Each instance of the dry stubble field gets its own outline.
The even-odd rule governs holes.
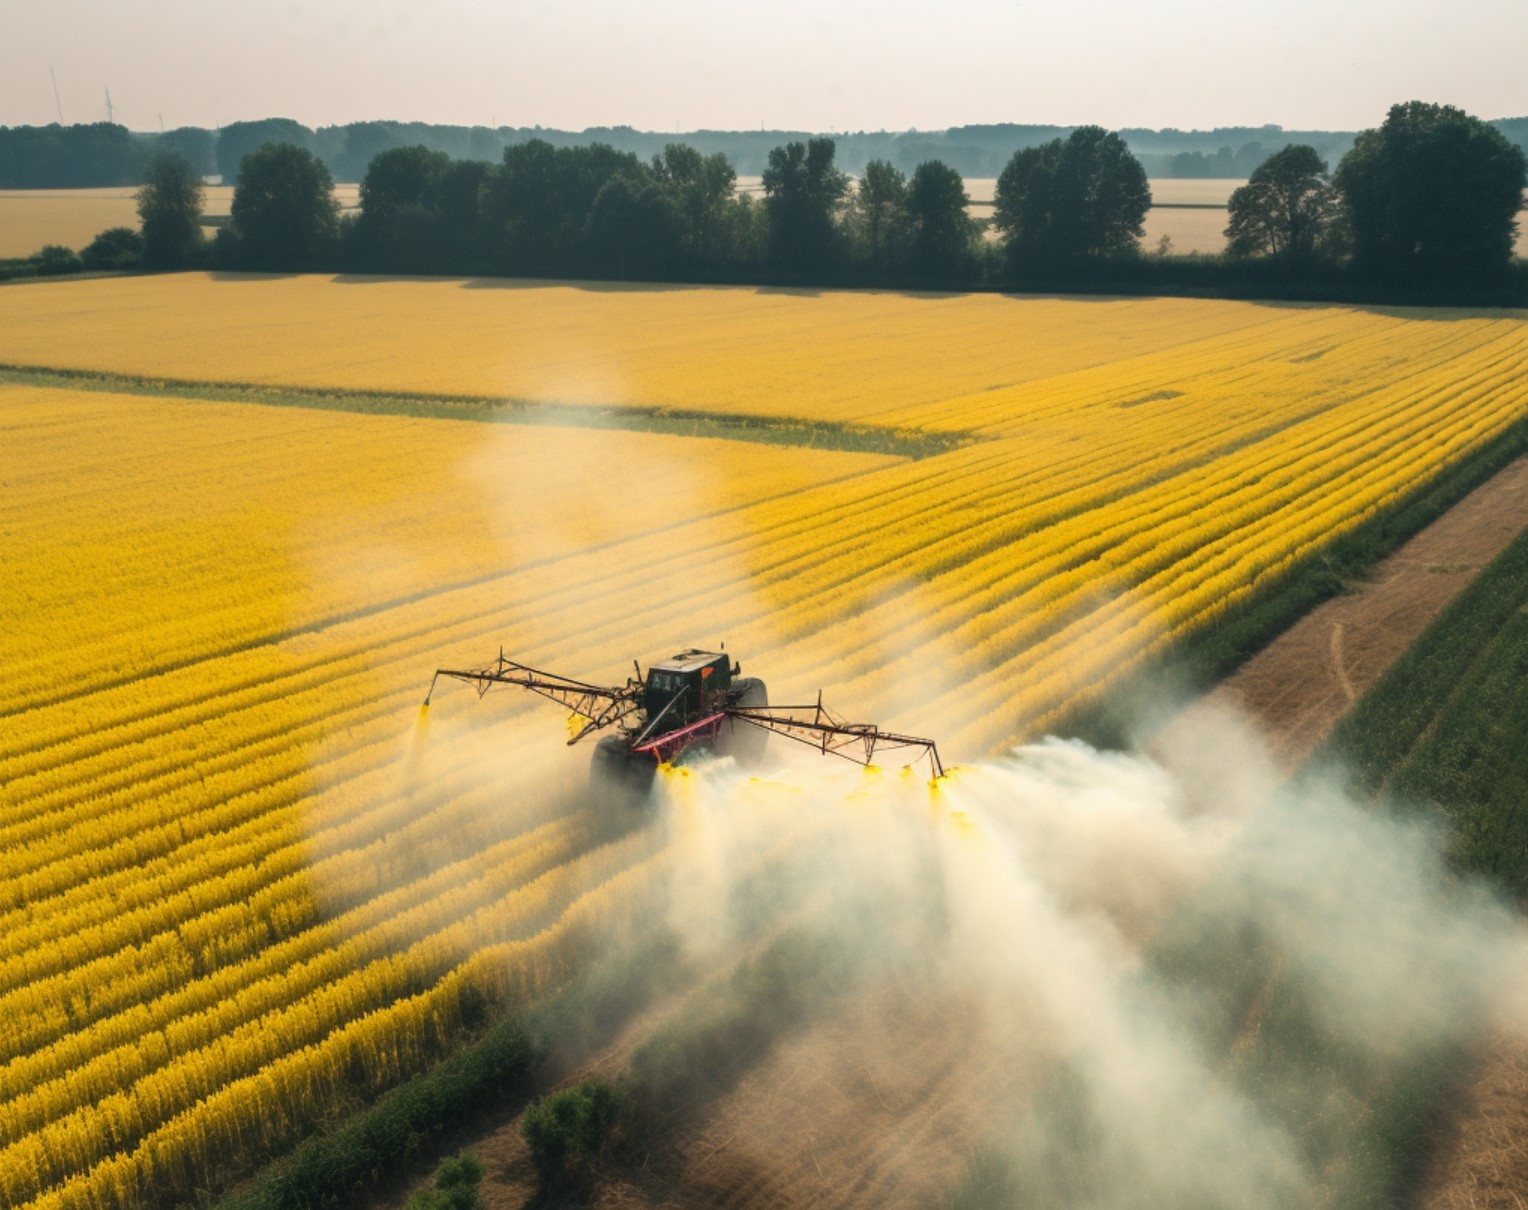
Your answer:
[[[937,736],[950,759],[976,759],[1037,731],[1522,420],[1528,405],[1528,332],[1516,314],[1366,310],[1177,300],[1038,299],[301,278],[183,276],[10,286],[0,291],[0,416],[9,457],[3,484],[4,738],[0,739],[3,1059],[0,1068],[0,1202],[44,1206],[123,1205],[202,1189],[356,1096],[392,1085],[453,1045],[470,999],[513,1011],[561,987],[620,922],[651,918],[670,852],[661,829],[602,842],[577,799],[539,789],[580,779],[583,754],[557,745],[558,726],[514,699],[436,707],[426,733],[416,705],[432,668],[508,651],[531,662],[602,682],[679,644],[723,639],[785,699],[816,689],[850,713]],[[817,423],[817,449],[612,430],[440,420],[288,406],[291,388],[655,408]],[[841,424],[961,437],[950,451],[919,459],[831,449]],[[264,386],[267,403],[198,399],[196,383]]]

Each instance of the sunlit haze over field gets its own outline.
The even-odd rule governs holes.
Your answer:
[[[311,126],[375,119],[575,129],[622,124],[645,129],[938,129],[967,123],[1006,122],[1197,128],[1275,123],[1290,129],[1358,129],[1378,124],[1390,104],[1406,98],[1452,103],[1488,119],[1528,113],[1520,51],[1528,42],[1528,6],[1518,0],[1279,0],[1256,4],[1198,0],[1144,6],[1131,0],[1083,0],[1070,6],[1021,0],[966,0],[951,6],[908,0],[780,0],[766,7],[658,0],[640,6],[588,1],[560,4],[458,0],[332,0],[319,6],[272,0],[213,6],[182,0],[64,0],[46,5],[5,0],[0,28],[0,126],[105,120],[108,87],[118,121],[140,131],[287,115]]]

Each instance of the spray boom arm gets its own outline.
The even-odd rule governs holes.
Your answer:
[[[583,728],[567,742],[572,745],[592,732],[617,723],[641,708],[643,683],[640,673],[618,688],[600,687],[542,671],[508,660],[501,650],[495,662],[480,668],[463,670],[437,669],[424,704],[429,705],[439,678],[443,676],[473,684],[480,697],[495,685],[512,685],[526,688],[567,708],[570,712],[587,720]]]
[[[729,716],[803,743],[826,754],[837,755],[862,765],[871,765],[877,748],[917,748],[929,759],[934,778],[942,778],[945,772],[934,740],[886,731],[874,724],[850,723],[840,718],[824,706],[820,694],[814,704],[764,707],[731,707],[726,712]]]

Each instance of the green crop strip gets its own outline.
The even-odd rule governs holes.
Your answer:
[[[916,460],[944,453],[978,440],[965,432],[945,433],[717,412],[700,409],[545,402],[523,398],[417,393],[399,393],[164,378],[0,363],[0,383],[58,389],[94,391],[164,398],[293,407],[357,413],[482,422],[631,431],[686,437],[702,437],[844,452],[883,454]]]
[[[1520,899],[1528,894],[1528,640],[1528,535],[1526,531],[1498,556],[1412,646],[1336,728],[1316,760],[1341,764],[1358,794],[1381,795],[1393,803],[1439,811],[1448,823],[1453,861],[1459,870],[1494,877]]]

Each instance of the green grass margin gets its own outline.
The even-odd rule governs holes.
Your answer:
[[[1457,872],[1490,877],[1521,903],[1528,901],[1528,533],[1526,529],[1475,578],[1335,727],[1307,765],[1313,774],[1336,770],[1355,794],[1378,798],[1391,810],[1437,812],[1446,824],[1451,839],[1450,858]]]
[[[0,363],[0,383],[198,401],[227,402],[430,419],[643,432],[661,435],[722,439],[838,452],[880,454],[919,460],[951,451],[981,439],[968,432],[945,433],[854,424],[643,405],[552,404],[519,397],[393,392],[183,379]]]

